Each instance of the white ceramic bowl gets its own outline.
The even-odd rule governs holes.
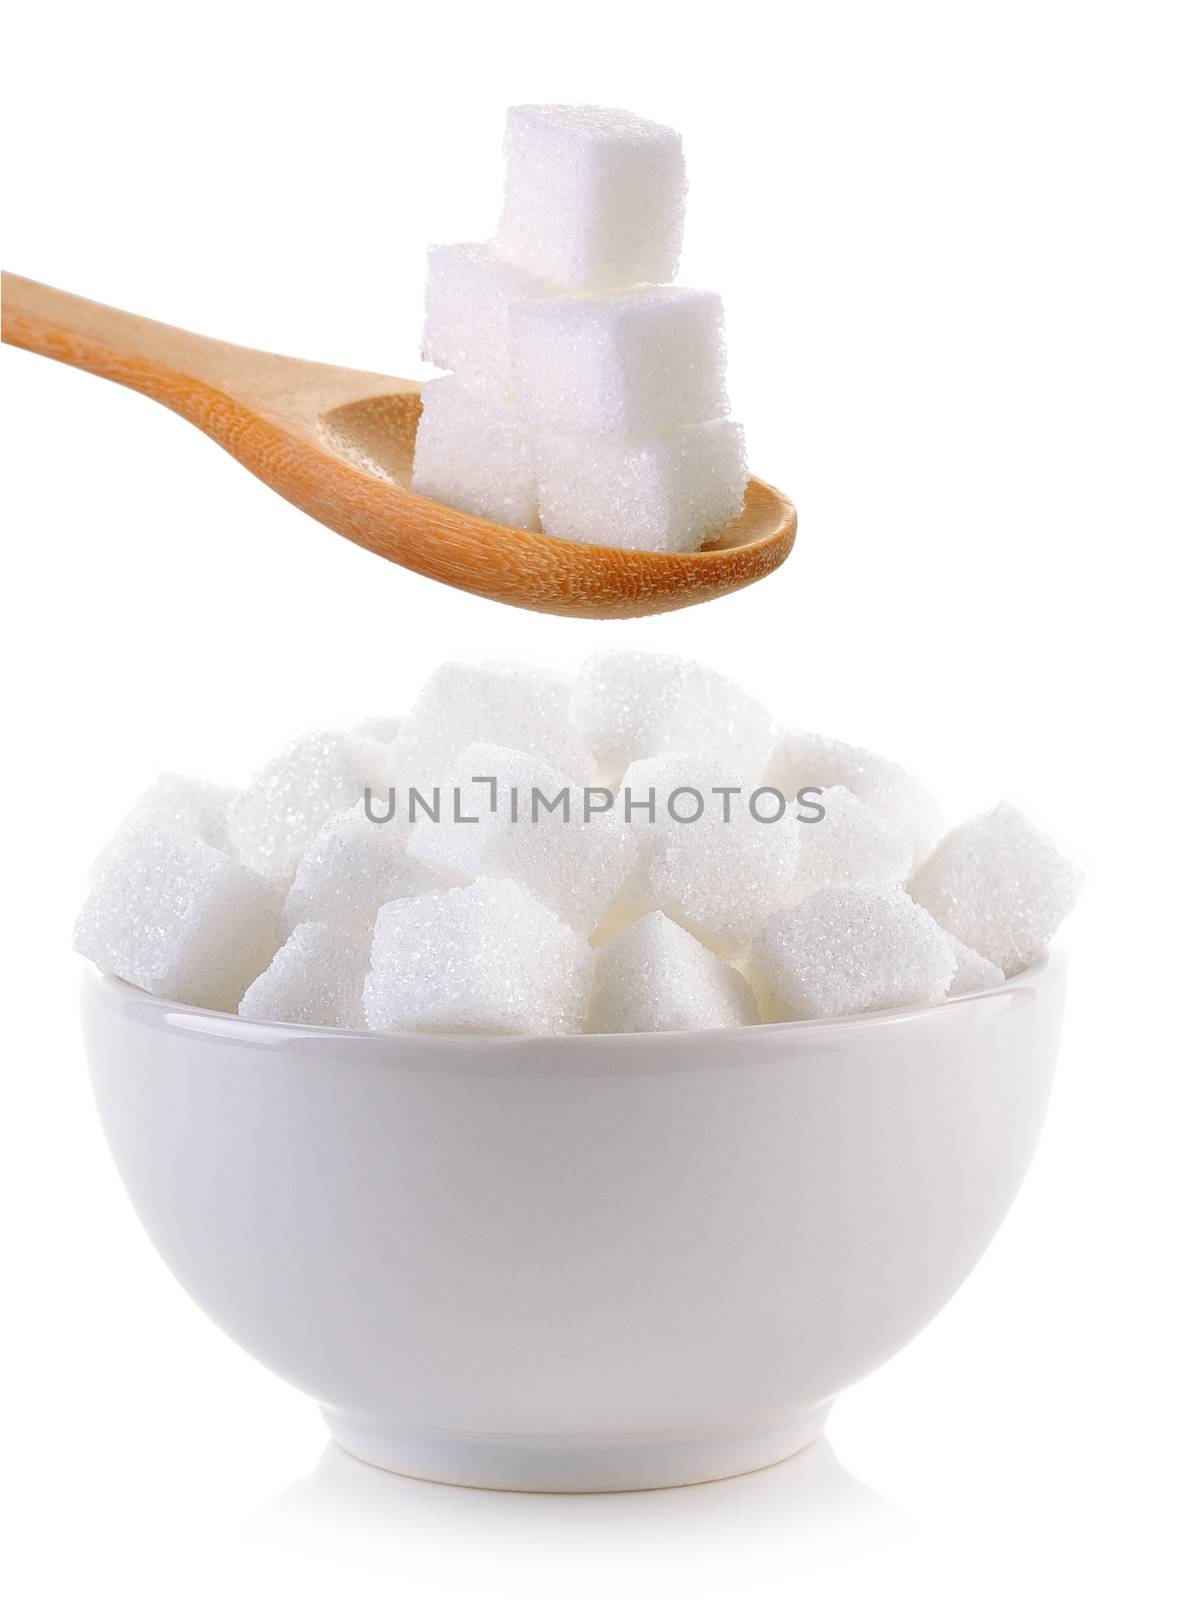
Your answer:
[[[983,1252],[1018,1189],[1042,1124],[1061,1027],[1063,969],[1052,961],[995,990],[916,1011],[716,1032],[547,1039],[365,1034],[255,1022],[160,1001],[112,979],[89,978],[84,1000],[85,1033],[101,1120],[131,1199],[160,1254],[197,1303],[248,1352],[320,1403],[332,1434],[350,1452],[388,1469],[453,1483],[534,1490],[602,1490],[678,1484],[747,1472],[797,1451],[819,1434],[834,1396],[901,1348],[945,1303]]]

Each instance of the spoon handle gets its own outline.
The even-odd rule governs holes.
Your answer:
[[[129,313],[5,272],[2,276],[2,341],[126,385],[164,404],[229,446],[229,417],[220,414],[219,399],[233,401],[239,422],[243,411],[281,419],[289,429],[314,437],[319,417],[329,408],[383,393],[403,393],[416,386],[402,380],[260,352],[210,338]]]

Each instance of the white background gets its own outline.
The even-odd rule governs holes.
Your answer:
[[[4,970],[8,996],[0,1162],[5,1230],[4,1556],[14,1594],[158,1594],[742,1593],[905,1594],[1167,1593],[1176,1579],[1178,1165],[1176,657],[1178,560],[1177,71],[1162,4],[661,6],[280,5],[148,6],[23,6],[6,27],[4,265],[117,305],[262,348],[414,376],[425,244],[489,234],[496,218],[502,108],[523,99],[624,104],[684,130],[692,181],[683,280],[720,288],[728,306],[732,393],[756,469],[799,503],[799,546],[772,581],[712,606],[640,623],[588,624],[514,612],[431,585],[347,544],[287,506],[181,421],[137,396],[20,352],[4,350]],[[562,666],[615,643],[696,654],[757,690],[787,720],[872,744],[919,770],[956,816],[1006,793],[1055,834],[1091,875],[1072,927],[1073,988],[1060,1079],[1034,1171],[989,1255],[946,1313],[894,1362],[838,1403],[826,1442],[784,1466],[724,1485],[652,1495],[577,1499],[493,1495],[413,1483],[358,1466],[328,1447],[316,1411],[230,1345],[191,1305],[152,1253],[118,1186],[90,1102],[77,1033],[69,932],[90,857],[139,788],[167,766],[236,781],[293,733],[404,707],[440,657],[510,654]]]

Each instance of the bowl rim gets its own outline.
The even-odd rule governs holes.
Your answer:
[[[398,1045],[500,1053],[515,1046],[559,1052],[618,1051],[624,1041],[632,1049],[655,1049],[739,1040],[801,1039],[815,1034],[832,1038],[869,1029],[931,1024],[955,1014],[968,1016],[1033,997],[1051,975],[1062,975],[1066,963],[1062,952],[1053,950],[1016,975],[987,989],[945,998],[931,1005],[893,1008],[842,1016],[744,1025],[730,1028],[551,1035],[359,1030],[257,1019],[165,999],[87,964],[83,987],[99,999],[151,1015],[156,1026],[240,1039],[243,1043],[278,1045],[284,1041],[335,1040],[377,1049]]]

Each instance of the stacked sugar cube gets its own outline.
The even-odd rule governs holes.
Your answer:
[[[716,293],[673,285],[679,264],[686,185],[681,139],[673,130],[622,111],[583,106],[521,106],[508,112],[504,206],[495,242],[439,245],[429,251],[423,357],[450,373],[425,385],[412,477],[416,492],[494,521],[574,540],[630,548],[677,551],[698,550],[741,511],[747,478],[742,428],[728,417],[722,304]]]
[[[446,665],[431,675],[407,716],[369,719],[350,733],[317,732],[292,741],[239,791],[167,774],[142,797],[102,853],[76,930],[75,947],[104,970],[165,998],[269,1021],[384,1031],[549,1034],[719,1028],[926,1005],[995,986],[1038,960],[1077,895],[1081,878],[1045,835],[1006,802],[940,836],[939,808],[913,775],[875,753],[810,733],[775,730],[770,714],[737,685],[693,661],[629,652],[595,655],[574,678],[518,664]]]

